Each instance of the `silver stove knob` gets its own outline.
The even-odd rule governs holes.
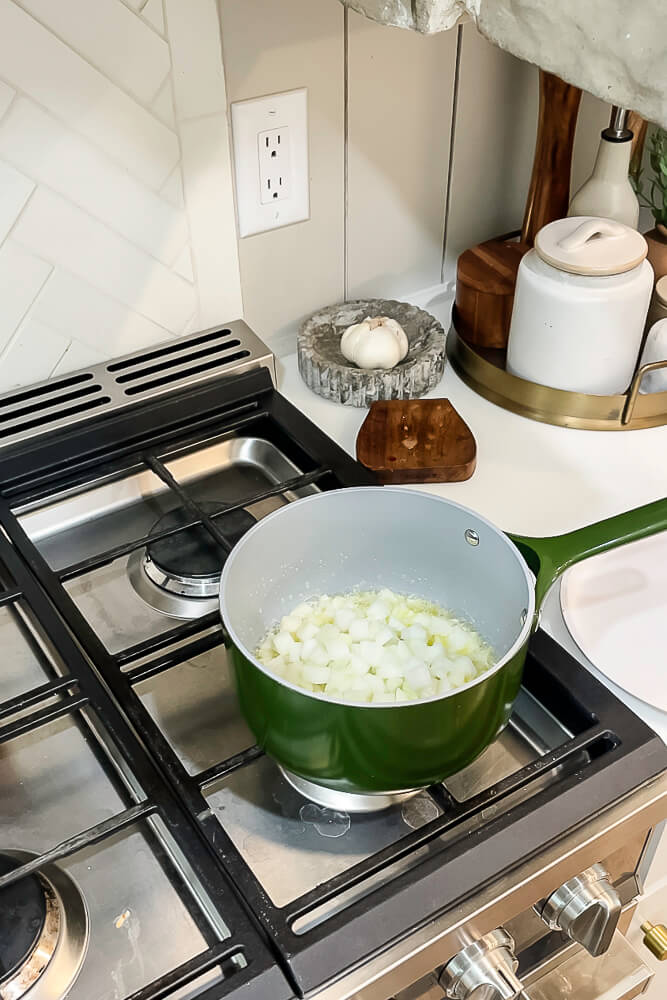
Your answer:
[[[621,910],[621,900],[610,882],[606,871],[601,865],[597,864],[565,883],[546,900],[536,906],[537,911],[550,930],[559,930],[584,947],[592,957],[598,956],[607,951],[617,926]]]
[[[522,984],[514,974],[519,964],[514,954],[514,940],[503,928],[497,928],[463,949],[443,968],[439,981],[449,1000],[516,1000],[522,992]]]

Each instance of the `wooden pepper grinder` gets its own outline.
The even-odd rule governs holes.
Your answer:
[[[507,345],[517,271],[522,256],[532,247],[536,233],[549,222],[566,216],[568,211],[572,154],[581,90],[540,69],[539,80],[539,116],[533,167],[520,239],[495,238],[465,251],[459,258],[457,268],[456,307],[456,324],[459,335],[469,343],[478,347],[504,349]]]

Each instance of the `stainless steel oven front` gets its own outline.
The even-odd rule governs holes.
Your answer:
[[[549,832],[545,831],[545,850],[519,868],[500,877],[483,890],[404,940],[397,942],[337,982],[309,995],[315,1000],[525,1000],[628,1000],[645,992],[653,973],[625,937],[667,814],[667,776],[660,776],[568,837],[548,846]]]

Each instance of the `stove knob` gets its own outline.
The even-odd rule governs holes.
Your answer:
[[[658,960],[663,961],[667,960],[667,928],[663,925],[654,925],[647,921],[641,925],[641,930],[644,934],[643,941],[644,944]]]
[[[566,882],[546,900],[536,906],[537,911],[550,930],[559,930],[584,947],[590,955],[596,957],[607,951],[617,926],[621,910],[620,898],[611,884],[604,868],[598,863]]]
[[[514,973],[519,965],[514,953],[514,939],[503,929],[499,927],[462,949],[444,968],[438,979],[449,1000],[515,1000],[521,995],[523,986]]]

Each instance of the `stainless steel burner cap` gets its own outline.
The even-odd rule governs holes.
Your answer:
[[[41,918],[33,944],[19,962],[12,964],[4,978],[0,979],[0,1000],[21,1000],[29,995],[30,1000],[46,1000],[67,995],[81,968],[87,949],[89,934],[89,920],[84,900],[74,881],[64,872],[52,864],[39,872],[11,885],[0,892],[0,907],[6,895],[19,893],[19,898],[38,892]],[[33,859],[35,855],[24,851],[6,851],[3,857],[12,859],[11,870]]]
[[[143,570],[145,574],[155,585],[168,592],[184,597],[197,599],[211,597],[218,597],[220,585],[220,570],[215,575],[195,577],[184,576],[176,573],[163,570],[152,560],[147,552],[143,559]]]
[[[219,544],[204,524],[189,525],[194,515],[183,507],[174,509],[161,517],[154,525],[151,533],[160,536],[150,541],[143,552],[136,552],[129,558],[127,569],[129,578],[135,590],[144,601],[160,613],[183,619],[195,619],[217,609],[221,571],[229,549],[257,520],[244,508],[220,514],[225,506],[224,502],[200,501],[198,505],[203,513],[214,517],[216,527],[227,543],[226,548]]]
[[[159,586],[150,579],[146,571],[146,561],[144,551],[136,551],[129,557],[127,565],[127,572],[129,580],[137,594],[147,604],[161,614],[176,618],[189,620],[199,618],[218,608],[217,589],[214,597],[194,597],[172,592]]]
[[[307,780],[296,775],[279,765],[280,770],[289,784],[305,798],[323,807],[347,813],[363,813],[379,811],[403,802],[423,791],[421,788],[395,791],[384,793],[371,793],[363,794],[346,792],[330,788]]]

